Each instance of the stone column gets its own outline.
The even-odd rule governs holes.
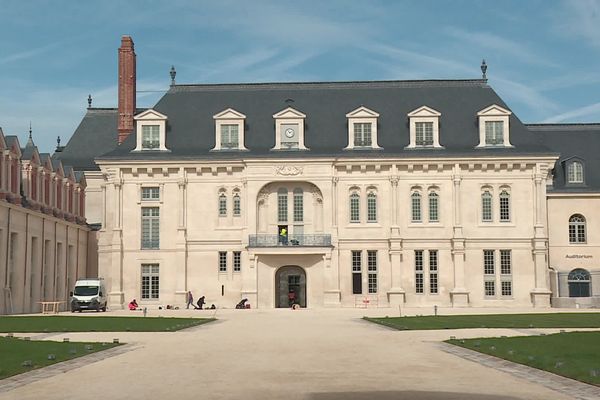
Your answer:
[[[406,293],[402,283],[409,277],[403,277],[403,267],[402,263],[403,259],[402,244],[400,236],[400,230],[398,222],[399,203],[398,194],[398,186],[399,178],[396,174],[389,177],[392,208],[391,226],[389,244],[391,286],[388,292],[388,301],[391,307],[404,304],[406,300]],[[397,170],[394,166],[394,172]]]
[[[123,249],[122,226],[122,188],[123,182],[119,171],[112,174],[112,192],[114,204],[114,219],[112,231],[110,271],[108,275],[111,280],[111,287],[108,300],[110,309],[124,309],[125,301],[123,287]]]
[[[450,293],[452,303],[454,307],[467,306],[469,302],[469,292],[465,287],[465,242],[462,229],[461,204],[461,172],[459,164],[455,164],[453,170],[453,196],[454,214],[452,248],[451,252],[452,254],[454,274],[454,286]]]
[[[544,207],[543,200],[545,201],[545,191],[542,184],[546,167],[539,164],[537,164],[535,173],[533,177],[534,185],[534,213],[535,217],[534,236],[532,243],[532,253],[534,261],[535,277],[535,288],[530,292],[531,296],[531,300],[534,307],[549,307],[550,303],[551,291],[548,287],[549,272],[548,265],[548,239],[546,233],[545,225],[543,221],[543,211]]]
[[[188,290],[188,259],[187,236],[187,177],[185,172],[182,168],[182,173],[177,182],[178,188],[177,211],[178,215],[177,234],[175,246],[176,248],[176,258],[175,274],[176,281],[175,302],[184,305],[186,302],[186,294]],[[168,207],[167,203],[163,202],[164,207]],[[166,210],[161,211],[166,215]]]

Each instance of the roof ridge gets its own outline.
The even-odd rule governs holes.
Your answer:
[[[524,124],[529,130],[536,131],[559,131],[596,130],[600,129],[600,123],[534,123],[530,124]]]
[[[170,87],[169,92],[174,92],[196,90],[215,90],[238,89],[254,88],[263,89],[274,89],[294,87],[302,88],[307,87],[335,88],[392,87],[455,86],[476,86],[487,87],[487,80],[481,79],[432,79],[428,80],[406,80],[340,81],[306,82],[259,82],[237,83],[208,83],[186,84],[176,84]]]

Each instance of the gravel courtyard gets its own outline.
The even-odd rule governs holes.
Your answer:
[[[367,310],[343,309],[298,310],[279,309],[275,310],[218,310],[216,322],[174,333],[83,333],[30,335],[34,339],[56,339],[69,336],[72,341],[111,341],[114,337],[131,344],[129,350],[95,362],[79,359],[83,365],[45,378],[27,378],[11,391],[0,380],[0,399],[68,399],[79,400],[90,396],[108,399],[309,399],[322,400],[345,399],[499,399],[570,399],[578,397],[570,397],[527,379],[486,366],[443,351],[439,343],[453,335],[464,337],[524,335],[524,330],[500,329],[479,329],[456,331],[396,331],[361,320],[362,315],[380,316],[397,312],[389,309]],[[164,315],[182,316],[193,315],[212,316],[212,311],[163,310]],[[132,315],[119,311],[111,315]]]

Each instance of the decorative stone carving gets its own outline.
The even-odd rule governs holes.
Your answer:
[[[258,202],[266,202],[268,198],[269,194],[269,190],[266,188],[265,188],[259,192],[258,197]]]
[[[303,173],[303,168],[301,167],[289,166],[274,166],[274,171],[276,175],[290,176],[294,176],[299,175]]]

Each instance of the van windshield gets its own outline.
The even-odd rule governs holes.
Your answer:
[[[74,295],[77,296],[93,296],[98,294],[98,286],[76,286],[74,290]]]

